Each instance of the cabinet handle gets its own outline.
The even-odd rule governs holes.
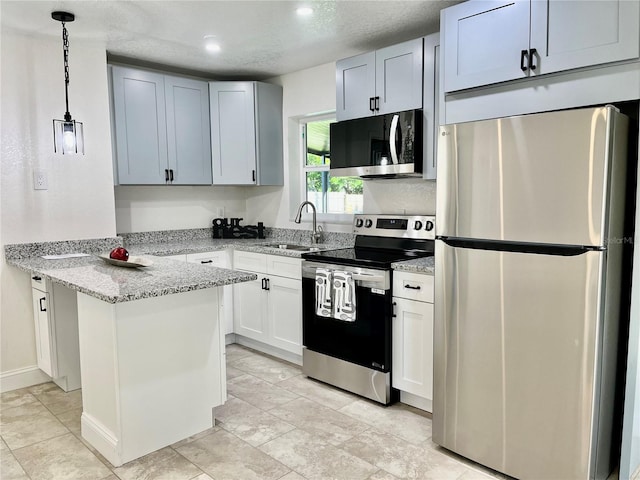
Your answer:
[[[165,169],[165,182],[168,182],[169,180],[169,170],[167,169]]]
[[[256,170],[252,170],[252,181],[255,182],[256,180]]]
[[[521,50],[521,56],[520,63],[520,67],[522,71],[526,71],[528,67],[527,66],[525,63],[525,59],[529,60],[528,59],[528,51],[526,50]]]
[[[374,97],[370,97],[370,104],[369,108],[372,113],[375,111],[375,101]]]
[[[266,279],[266,290],[269,291],[270,289],[270,279],[266,278],[265,281]]]
[[[35,276],[31,278],[36,281],[40,281],[43,279],[39,276]]]
[[[173,182],[174,180],[174,174],[173,169],[169,169],[170,182]]]
[[[213,263],[213,260],[203,260],[199,263],[204,264],[209,264]]]
[[[392,304],[392,318],[396,318],[397,317],[395,313],[395,308],[397,304],[398,303],[394,302]]]
[[[528,54],[530,69],[535,71],[537,67],[535,63],[535,59],[537,54],[537,49],[534,48],[529,50],[529,54]]]
[[[261,289],[266,290],[266,278],[262,278],[261,283]]]
[[[421,288],[418,284],[418,286],[413,286],[405,283],[404,288],[415,290],[421,290]]]
[[[43,297],[39,299],[39,307],[41,312],[45,312],[47,311],[45,307],[43,307],[43,301],[47,300],[45,299],[47,298]]]
[[[380,98],[381,97],[377,96],[375,98],[375,110],[378,111],[379,111],[379,102]]]

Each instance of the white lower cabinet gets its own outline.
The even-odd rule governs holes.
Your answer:
[[[238,335],[260,342],[258,346],[275,347],[267,352],[278,356],[278,350],[294,354],[296,357],[286,356],[287,359],[295,359],[302,354],[302,314],[301,259],[274,255],[269,255],[250,252],[234,251],[234,268],[258,274],[258,280],[234,285],[234,332]]]
[[[433,329],[434,315],[433,294],[433,276],[395,271],[393,282],[393,297],[394,317],[392,321],[392,385],[401,391],[401,401],[414,406],[431,412],[433,396]]]
[[[191,254],[186,254],[186,261],[190,263],[199,263],[205,265],[209,265],[215,267],[232,269],[231,251],[227,250],[219,250],[219,251]],[[218,300],[219,304],[219,313],[221,321],[225,327],[225,334],[234,334],[233,319],[233,287],[230,285],[218,288],[221,293]]]
[[[56,384],[66,392],[81,388],[76,292],[65,287],[45,280],[36,275],[32,279],[32,293],[37,361],[38,367],[53,379]]]

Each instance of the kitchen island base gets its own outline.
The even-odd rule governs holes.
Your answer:
[[[112,304],[78,292],[79,337],[83,393],[82,436],[116,467],[212,427],[214,423],[212,408],[224,403],[226,396],[226,379],[224,355],[224,330],[218,319],[218,287]]]

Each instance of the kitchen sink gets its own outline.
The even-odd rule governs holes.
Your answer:
[[[269,244],[264,245],[271,248],[276,248],[285,250],[304,251],[317,251],[318,249],[317,247],[313,247],[309,246],[294,244],[278,243]]]

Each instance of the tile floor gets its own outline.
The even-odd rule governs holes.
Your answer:
[[[303,479],[388,480],[404,478],[427,480],[490,480],[500,476],[436,446],[431,441],[431,419],[424,412],[399,404],[386,408],[372,402],[306,378],[297,366],[277,360],[237,345],[229,345],[227,350],[228,402],[215,410],[216,425],[211,429],[117,468],[116,469],[80,437],[81,391],[64,393],[53,382],[2,394],[0,405],[0,479],[5,480],[119,480],[200,480]]]

